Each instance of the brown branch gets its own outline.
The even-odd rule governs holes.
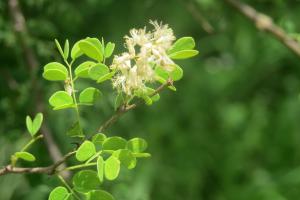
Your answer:
[[[40,87],[36,82],[37,81],[36,77],[36,73],[38,70],[39,63],[37,58],[33,50],[30,46],[29,41],[29,36],[28,31],[26,25],[26,21],[19,4],[19,0],[9,0],[8,3],[13,24],[14,29],[16,36],[20,42],[22,51],[31,75],[31,84],[33,92],[35,97],[36,107],[36,112],[43,112],[44,108],[43,99],[43,94]],[[48,126],[44,123],[42,127],[42,133],[44,136],[44,140],[48,150],[51,158],[54,162],[58,162],[63,156],[58,146],[55,142],[53,137],[49,130]],[[63,176],[68,178],[69,174],[66,172]]]
[[[2,176],[8,174],[13,174],[11,173],[17,174],[36,173],[52,175],[56,173],[57,169],[70,157],[76,152],[74,151],[75,152],[70,152],[68,153],[55,163],[49,166],[45,167],[37,167],[29,168],[13,167],[10,165],[8,165],[0,169],[0,176]]]
[[[300,57],[300,46],[298,42],[291,37],[281,28],[275,24],[274,24],[272,19],[268,16],[255,10],[255,9],[248,5],[244,3],[240,2],[236,0],[225,0],[226,4],[227,3],[236,9],[242,14],[252,21],[256,26],[259,30],[265,31],[271,34],[272,35],[298,56]]]
[[[140,100],[135,103],[130,105],[123,105],[119,107],[116,113],[107,120],[104,123],[98,130],[99,133],[103,132],[105,130],[111,126],[113,124],[124,114],[133,109],[134,109],[139,106],[145,103],[144,102],[143,100]],[[167,82],[159,86],[150,96],[151,97],[161,92],[164,88],[168,86],[173,85],[173,82],[170,78]]]

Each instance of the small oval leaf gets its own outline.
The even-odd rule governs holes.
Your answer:
[[[51,192],[49,196],[48,200],[64,200],[69,196],[69,192],[68,191],[65,187],[60,186],[55,188],[51,191]]]
[[[181,50],[183,51],[179,51],[171,54],[168,56],[173,59],[185,59],[190,58],[196,56],[199,52],[196,50]]]
[[[79,42],[81,41],[79,41],[75,43],[71,50],[71,58],[74,60],[83,54],[84,53],[80,50],[79,46]]]
[[[85,40],[81,40],[78,45],[79,45],[80,50],[86,55],[91,58],[98,61],[98,62],[102,62],[103,58],[103,57],[100,51],[94,44],[90,42]]]
[[[93,142],[95,146],[97,151],[99,151],[102,147],[102,145],[105,139],[106,139],[106,135],[105,135],[102,133],[99,133],[95,134],[92,138],[92,142]]]
[[[168,51],[168,54],[171,54],[179,51],[186,50],[192,50],[195,46],[195,42],[193,38],[191,37],[181,37],[183,38],[179,38],[172,46]]]
[[[126,142],[127,144],[126,140],[120,137],[115,136],[113,137],[107,138],[103,143],[103,150],[115,150],[124,149],[126,146]]]
[[[102,181],[103,183],[104,171],[104,161],[102,157],[103,156],[99,156],[97,160],[97,171],[98,177],[101,183]]]
[[[144,139],[140,138],[134,138],[130,140],[127,143],[126,148],[130,150],[134,153],[140,153],[144,152],[147,148],[147,143]]]
[[[44,66],[44,68],[43,77],[47,80],[53,81],[57,81],[66,80],[68,76],[68,72],[67,68],[63,65],[57,62],[51,62]]]
[[[90,141],[87,140],[83,142],[80,146],[76,152],[76,158],[77,160],[82,162],[87,160],[91,157],[96,153],[95,145]]]
[[[85,89],[80,93],[79,97],[79,101],[80,103],[89,104],[93,104],[100,96],[101,98],[101,93],[98,89],[91,87]]]
[[[103,190],[93,190],[95,191],[90,191],[87,195],[87,200],[115,200],[113,196],[109,193]]]
[[[75,69],[75,75],[78,77],[85,78],[89,78],[89,76],[88,72],[90,68],[91,67],[97,63],[91,61],[87,61],[82,63]]]
[[[90,78],[94,80],[97,80],[103,76],[109,73],[109,69],[105,64],[99,63],[95,65],[90,68],[88,73]]]
[[[98,177],[97,176],[97,172],[92,170],[81,170],[74,175],[72,180],[73,180],[74,189],[79,192],[81,192],[85,193],[90,191],[91,190],[97,190],[101,184],[101,183]]]
[[[43,120],[43,115],[42,113],[38,113],[35,117],[32,124],[32,133],[31,133],[33,137],[37,132],[38,132],[42,124]]]
[[[26,161],[32,162],[36,160],[35,156],[30,153],[26,152],[16,152],[15,155],[16,157],[22,159]]]
[[[55,92],[50,98],[49,101],[50,105],[54,107],[54,109],[57,108],[67,108],[64,106],[68,106],[66,107],[73,105],[73,100],[72,98],[67,92],[63,91],[57,91],[59,92]]]
[[[104,170],[105,176],[107,180],[113,180],[117,178],[119,174],[120,170],[120,162],[116,157],[112,156],[111,156],[105,161],[105,165]]]
[[[112,55],[113,51],[114,51],[115,45],[114,43],[108,42],[105,48],[105,57],[108,58]]]
[[[137,162],[136,157],[134,157],[131,151],[126,149],[122,149],[115,151],[112,155],[119,159],[122,165],[123,165],[129,169],[133,169],[136,165]]]

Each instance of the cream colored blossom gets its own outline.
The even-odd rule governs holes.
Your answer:
[[[128,95],[133,95],[135,90],[141,90],[145,89],[145,85],[146,83],[154,81],[155,74],[154,69],[156,65],[163,67],[165,70],[170,71],[172,70],[174,65],[173,61],[169,58],[167,54],[167,50],[171,47],[175,37],[172,30],[166,25],[159,24],[155,21],[150,22],[153,26],[155,28],[151,31],[146,32],[146,28],[140,29],[134,29],[130,30],[130,34],[124,37],[125,39],[125,46],[128,51],[118,56],[115,56],[111,68],[116,71],[116,75],[113,80],[113,86],[118,89],[122,91]]]

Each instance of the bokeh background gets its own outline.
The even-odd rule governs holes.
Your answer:
[[[161,100],[150,107],[143,106],[123,116],[106,134],[117,135],[127,138],[138,136],[147,139],[152,158],[141,161],[135,170],[122,172],[121,178],[112,183],[107,183],[103,186],[115,195],[118,200],[300,200],[300,105],[298,96],[300,89],[300,59],[271,35],[258,30],[252,22],[247,19],[224,1],[212,0],[36,0],[19,0],[19,11],[13,9],[8,5],[16,0],[0,0],[0,165],[8,164],[11,153],[18,150],[29,138],[25,125],[25,116],[43,108],[48,131],[63,154],[73,148],[72,141],[66,137],[65,132],[71,125],[73,120],[73,113],[68,111],[52,111],[47,103],[51,92],[63,87],[59,84],[47,82],[41,78],[42,68],[47,62],[60,59],[53,40],[64,41],[67,37],[72,44],[76,41],[85,37],[103,37],[108,41],[114,41],[118,46],[116,53],[123,52],[123,37],[133,27],[144,27],[151,19],[161,21],[170,25],[178,38],[184,36],[191,36],[195,38],[200,55],[192,59],[178,63],[184,68],[184,78],[176,84],[177,92],[165,90],[161,95]],[[7,175],[0,178],[0,200],[34,200],[47,199],[49,191],[60,182],[54,177],[43,175]],[[272,17],[275,23],[293,37],[300,31],[300,0],[247,0],[246,2],[258,10]],[[110,83],[98,86],[106,96],[93,108],[85,108],[81,110],[84,127],[88,133],[93,133],[112,112],[114,95],[111,91]],[[38,158],[37,165],[46,165],[53,162],[44,143],[40,142],[31,150]],[[25,16],[26,29],[15,23],[14,16],[20,11]],[[28,54],[33,54],[36,60],[28,60]],[[79,87],[92,83],[83,81]],[[32,166],[25,163],[21,163],[25,166]]]

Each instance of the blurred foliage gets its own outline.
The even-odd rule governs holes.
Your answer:
[[[25,0],[20,0],[28,28],[27,40],[37,55],[40,65],[37,84],[41,85],[44,95],[42,101],[46,103],[51,93],[62,86],[49,84],[41,78],[43,64],[59,59],[59,53],[55,50],[54,37],[61,41],[69,37],[71,43],[87,36],[94,37],[103,37],[118,44],[122,43],[122,38],[132,27],[143,27],[151,19],[157,19],[169,24],[174,30],[178,38],[184,35],[194,36],[201,56],[185,62],[185,76],[176,86],[179,92],[164,91],[159,102],[150,109],[145,105],[125,115],[106,135],[120,135],[126,137],[139,136],[147,139],[152,157],[138,166],[136,172],[124,174],[118,182],[106,185],[118,200],[177,200],[181,199],[190,200],[275,200],[298,199],[300,195],[300,113],[300,106],[298,96],[300,89],[300,59],[294,55],[279,42],[268,35],[257,30],[254,25],[222,1],[212,0],[194,0],[196,9],[215,29],[213,34],[206,33],[198,22],[186,8],[187,0],[130,0],[126,1],[116,0]],[[32,96],[30,84],[32,78],[22,52],[20,41],[15,36],[7,2],[0,0],[0,86],[0,161],[1,165],[6,164],[10,154],[18,149],[29,138],[25,133],[25,115],[33,112],[37,103]],[[7,175],[0,178],[0,188],[1,200],[13,200],[46,199],[49,192],[58,180],[49,176],[31,175]],[[296,34],[300,28],[298,21],[300,14],[299,0],[247,0],[246,2],[273,18],[276,23],[291,34]],[[52,112],[49,107],[44,117],[63,152],[67,152],[72,145],[70,141],[66,140],[65,132],[72,123],[72,113],[61,111],[60,113]],[[110,98],[97,104],[95,113],[93,108],[84,109],[82,117],[84,124],[89,124],[90,132],[96,129],[113,111],[113,95],[106,93]],[[44,146],[44,143],[33,148],[40,163],[52,163]],[[108,83],[102,90],[110,88]]]

